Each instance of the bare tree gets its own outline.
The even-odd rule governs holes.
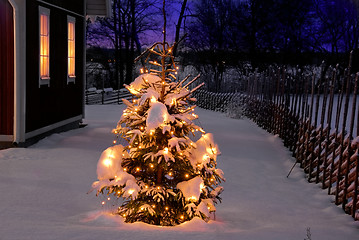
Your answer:
[[[158,31],[159,27],[155,17],[159,15],[156,6],[157,1],[143,0],[113,0],[113,14],[112,18],[99,18],[92,24],[88,28],[88,46],[95,46],[113,48],[114,54],[114,80],[113,85],[116,88],[121,88],[124,83],[130,83],[133,79],[133,61],[136,54],[141,52],[141,48],[140,35],[144,36],[151,31]]]

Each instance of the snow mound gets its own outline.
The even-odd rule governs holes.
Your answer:
[[[99,160],[97,164],[97,176],[99,180],[112,179],[114,179],[116,175],[117,175],[121,168],[121,164],[122,160],[124,147],[123,146],[119,144],[108,148],[102,153]]]
[[[168,122],[172,122],[174,121],[174,117],[169,114],[167,110],[167,108],[163,103],[157,102],[155,104],[154,102],[148,111],[148,116],[146,120],[147,131],[155,130],[155,129]]]
[[[201,177],[199,176],[196,177],[190,180],[181,182],[177,184],[177,189],[180,189],[183,194],[183,195],[187,200],[191,200],[196,201],[199,199],[203,185],[203,181]]]
[[[161,78],[159,76],[150,74],[143,74],[139,76],[128,86],[127,87],[128,89],[131,93],[136,94],[140,92],[140,90],[144,88],[145,87],[145,83],[153,84],[155,83],[159,83],[161,82]]]

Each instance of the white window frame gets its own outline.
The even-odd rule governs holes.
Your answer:
[[[70,42],[69,35],[69,27],[68,29],[69,23],[73,23],[74,27],[73,37],[74,47],[74,63],[73,61],[74,67],[74,72],[76,72],[76,66],[75,62],[76,58],[76,22],[76,18],[71,16],[67,16],[67,46],[69,46],[69,40]],[[69,51],[67,51],[67,84],[71,83],[75,83],[76,75],[70,75],[69,72],[69,61],[70,57],[69,55]]]
[[[50,9],[39,6],[39,87],[40,89],[41,85],[47,85],[49,88],[50,84]],[[48,71],[49,73],[47,77],[41,77],[41,34],[41,15],[47,15],[48,17],[48,21],[47,25],[48,29],[47,28],[48,34]]]

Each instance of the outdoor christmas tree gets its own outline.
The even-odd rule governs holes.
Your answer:
[[[164,41],[157,43],[152,46],[137,59],[146,56],[146,63],[150,63],[151,69],[141,68],[143,74],[136,78],[127,88],[133,95],[133,101],[123,100],[127,107],[113,132],[118,137],[122,138],[127,142],[124,146],[116,143],[103,152],[98,162],[97,171],[98,181],[93,183],[93,188],[100,194],[111,194],[123,199],[122,205],[118,207],[117,213],[124,217],[126,223],[139,221],[155,225],[170,226],[179,224],[190,220],[196,216],[208,222],[211,213],[216,210],[215,205],[220,199],[219,195],[224,189],[218,184],[224,179],[222,170],[216,168],[216,162],[219,151],[212,136],[194,123],[198,116],[194,112],[195,106],[191,104],[195,101],[190,95],[204,84],[201,84],[191,90],[187,87],[200,77],[199,76],[188,82],[189,76],[181,81],[176,81],[177,68],[172,53],[173,47],[166,42],[164,36]]]

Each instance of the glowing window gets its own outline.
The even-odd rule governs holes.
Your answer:
[[[40,55],[39,62],[39,74],[40,72],[39,81],[39,86],[42,85],[50,85],[50,41],[49,43],[50,37],[50,10],[46,8],[40,7],[39,8],[39,42],[40,50],[39,57]]]
[[[73,17],[68,16],[67,26],[68,30],[68,69],[68,74],[67,83],[76,81],[75,80],[75,35],[75,18]]]

